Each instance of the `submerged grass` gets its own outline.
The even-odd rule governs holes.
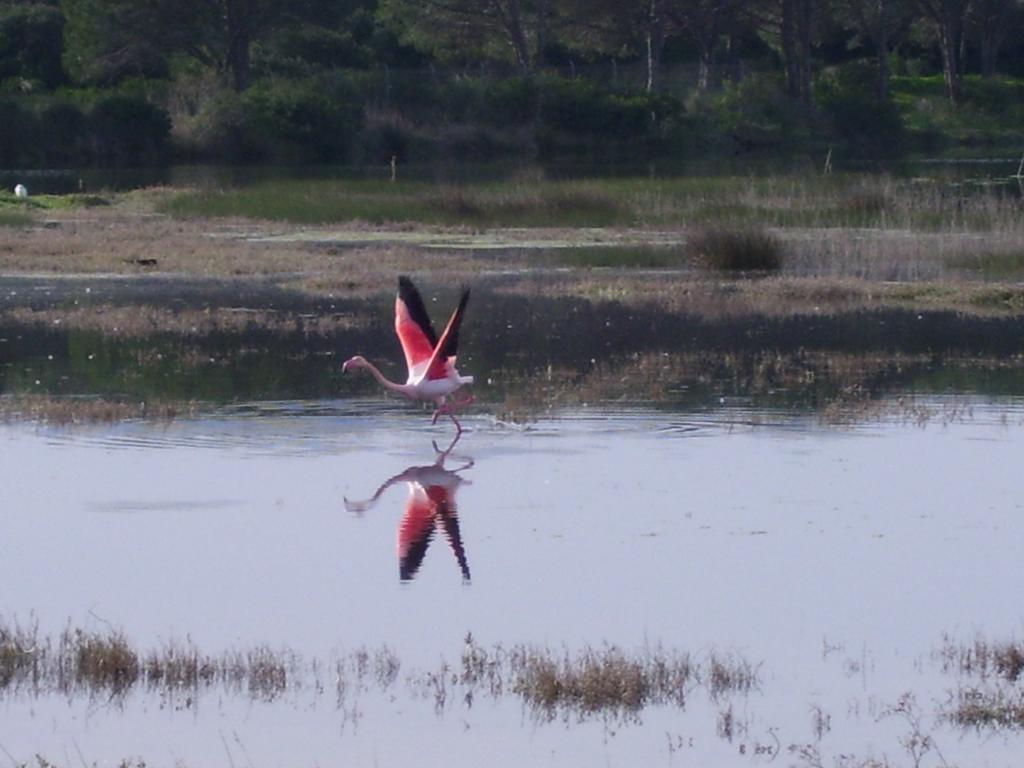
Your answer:
[[[1017,641],[992,641],[979,635],[968,641],[959,640],[947,635],[939,649],[933,653],[945,673],[957,675],[961,681],[956,690],[951,692],[943,711],[945,718],[963,728],[988,729],[1024,729],[1024,644]]]
[[[190,641],[171,640],[149,651],[139,651],[119,629],[87,630],[69,626],[55,638],[42,634],[35,623],[25,626],[0,619],[0,697],[21,693],[39,696],[51,694],[122,697],[139,688],[165,696],[196,695],[213,688],[256,701],[273,701],[293,690],[305,689],[318,696],[333,687],[339,709],[351,707],[355,698],[372,686],[385,693],[396,684],[404,664],[387,645],[373,651],[362,649],[336,655],[331,661],[305,659],[289,649],[273,649],[265,645],[213,655],[202,652]],[[405,681],[413,697],[431,700],[440,712],[459,701],[469,708],[478,695],[497,700],[510,695],[519,698],[542,720],[560,715],[634,717],[647,706],[685,707],[690,694],[702,685],[714,700],[731,695],[747,695],[759,685],[755,666],[738,656],[711,653],[705,661],[695,661],[686,653],[649,648],[633,654],[615,646],[574,652],[525,645],[485,648],[468,635],[459,661],[454,665],[442,660],[436,668],[408,670]],[[331,687],[323,675],[332,677]]]
[[[130,420],[142,420],[164,422],[195,415],[199,409],[199,404],[194,401],[160,400],[117,400],[93,396],[68,396],[20,394],[0,396],[0,421],[27,421],[59,426],[120,422]]]

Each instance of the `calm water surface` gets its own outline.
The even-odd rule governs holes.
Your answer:
[[[813,743],[827,766],[841,754],[913,765],[905,744],[911,718],[890,711],[903,693],[914,693],[919,721],[949,763],[1012,766],[1024,745],[1018,733],[962,732],[935,715],[959,684],[936,660],[944,638],[1010,640],[1024,633],[1019,581],[1024,524],[1020,459],[1024,445],[1024,404],[1011,398],[976,400],[968,418],[935,418],[922,426],[895,419],[844,429],[820,426],[814,418],[727,408],[699,414],[617,409],[571,411],[522,428],[479,415],[440,466],[431,442],[450,436],[412,408],[370,400],[265,403],[162,426],[135,424],[66,430],[10,425],[0,429],[4,509],[0,521],[0,614],[57,634],[69,623],[99,631],[116,626],[141,649],[186,636],[207,653],[264,644],[314,659],[387,644],[402,661],[398,683],[384,691],[371,686],[338,702],[329,670],[271,703],[213,691],[186,705],[140,690],[122,700],[9,693],[1,703],[0,745],[19,762],[39,753],[58,760],[110,763],[136,754],[152,765],[447,764],[453,766],[807,764],[797,747]],[[571,716],[545,723],[510,695],[469,704],[455,694],[440,708],[406,679],[459,658],[468,631],[482,647],[523,643],[570,651],[613,643],[630,652],[660,646],[694,655],[733,654],[758,666],[758,689],[719,700],[695,690],[684,708],[648,707],[635,723]],[[737,725],[729,734],[722,727],[727,710]],[[436,504],[424,513],[424,493]]]

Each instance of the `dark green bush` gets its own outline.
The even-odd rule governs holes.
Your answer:
[[[727,83],[721,93],[711,99],[708,107],[718,132],[729,136],[740,148],[751,149],[773,145],[783,145],[808,138],[812,123],[812,114],[804,105],[786,96],[779,76],[753,74],[736,83]]]
[[[764,230],[748,228],[732,229],[708,228],[692,234],[686,246],[687,255],[699,266],[722,272],[774,272],[782,267],[782,245],[778,238]]]
[[[389,163],[391,158],[395,157],[397,161],[404,164],[408,160],[417,142],[416,131],[412,125],[396,112],[378,113],[374,112],[368,115],[354,143],[353,158],[357,162],[383,165]]]
[[[94,105],[89,116],[93,155],[99,163],[115,165],[143,165],[155,162],[165,154],[170,133],[171,121],[166,111],[139,97],[120,95],[111,95],[102,98]]]
[[[872,64],[854,62],[836,68],[820,76],[815,84],[814,95],[816,104],[829,118],[833,133],[856,155],[862,158],[892,159],[903,151],[905,140],[904,128],[898,111],[891,98],[883,101],[878,96],[878,71]]]
[[[39,153],[38,138],[38,122],[34,115],[12,99],[0,99],[0,166],[9,168],[30,166],[34,164]]]
[[[61,61],[62,39],[64,17],[58,8],[39,4],[16,5],[0,9],[0,80],[15,77],[30,81],[38,81],[51,88],[61,83],[65,78]]]
[[[262,81],[243,94],[243,128],[247,143],[265,157],[303,162],[314,161],[340,162],[348,159],[352,140],[362,121],[362,109],[342,84],[317,81]]]
[[[41,110],[39,116],[40,140],[45,152],[45,164],[52,166],[67,166],[80,165],[88,162],[88,148],[89,130],[88,121],[85,115],[77,106],[65,101],[58,101],[50,104]]]
[[[547,78],[542,82],[540,101],[541,119],[546,129],[576,136],[600,136],[627,141],[653,135],[655,119],[677,116],[682,113],[682,107],[676,100],[658,95],[638,92],[628,94],[611,92],[589,81]]]

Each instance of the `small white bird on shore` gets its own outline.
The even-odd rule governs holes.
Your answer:
[[[23,184],[19,183],[14,188],[14,193],[17,198],[28,198],[28,190]]]

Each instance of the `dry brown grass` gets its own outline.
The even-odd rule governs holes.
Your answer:
[[[0,312],[0,321],[26,325],[57,326],[71,330],[95,331],[107,336],[141,338],[162,334],[189,337],[201,337],[216,333],[242,333],[249,330],[258,329],[281,334],[301,333],[307,337],[324,336],[359,327],[367,322],[367,318],[358,318],[350,314],[299,313],[262,309],[212,307],[204,309],[172,309],[144,305],[135,306],[95,305],[56,309],[13,308]]]
[[[949,310],[975,315],[1018,314],[1024,310],[1024,288],[1020,284],[975,283],[958,280],[938,282],[882,282],[850,277],[772,277],[755,280],[708,279],[678,272],[650,272],[630,273],[617,269],[608,273],[564,272],[547,275],[527,275],[516,281],[503,284],[499,290],[514,294],[552,297],[575,296],[593,301],[614,301],[626,304],[655,306],[665,311],[689,313],[710,319],[741,316],[783,317],[808,314],[833,314],[861,309],[865,310],[891,308]]]
[[[894,224],[880,228],[773,226],[763,231],[787,254],[779,275],[754,282],[690,274],[685,269],[563,268],[543,247],[593,246],[648,247],[685,243],[703,230],[685,223],[651,229],[633,227],[512,229],[481,230],[408,224],[376,227],[354,222],[329,230],[314,230],[287,223],[223,219],[173,219],[152,212],[166,190],[117,197],[112,206],[54,210],[30,227],[0,228],[0,273],[61,275],[176,275],[198,277],[264,277],[316,295],[361,296],[392,292],[395,273],[429,273],[435,282],[493,282],[506,290],[535,295],[573,295],[638,304],[652,302],[674,311],[690,311],[710,316],[744,313],[769,314],[841,311],[855,307],[906,306],[984,313],[1024,311],[1024,292],[1013,273],[995,273],[1004,283],[984,282],[970,265],[1016,264],[1024,250],[1024,226],[1003,226],[990,230],[951,229],[920,231]],[[792,190],[779,189],[778,201],[785,201]],[[773,195],[761,190],[758,198],[770,203]]]

